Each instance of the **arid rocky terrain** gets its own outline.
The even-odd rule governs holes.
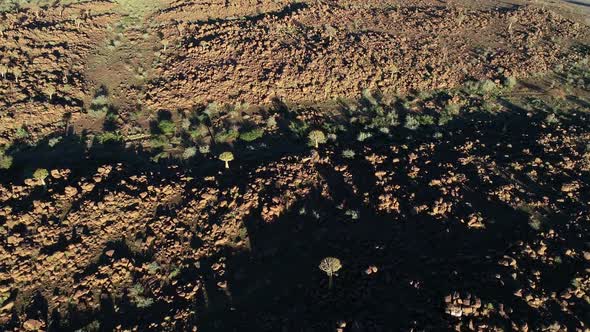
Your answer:
[[[554,1],[374,0],[238,1],[147,0],[29,1],[13,0],[0,4],[0,331],[589,331],[590,317],[590,24],[585,5]]]

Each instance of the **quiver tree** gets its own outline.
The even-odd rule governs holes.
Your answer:
[[[163,47],[163,51],[166,52],[167,48],[169,45],[170,41],[168,39],[165,39],[161,40],[161,43]]]
[[[45,180],[48,176],[49,174],[47,170],[48,169],[39,168],[33,173],[33,177],[37,180],[39,180],[43,185],[44,186],[46,185]]]
[[[0,65],[0,77],[1,75],[4,80],[8,72],[8,66],[4,65]]]
[[[57,92],[55,87],[50,85],[51,86],[47,86],[44,90],[45,95],[46,94],[50,101],[54,98],[53,97],[55,94]]]
[[[342,267],[341,263],[339,259],[334,257],[326,257],[320,262],[319,269],[323,271],[328,275],[329,279],[329,289],[333,288],[332,287],[332,281],[333,275],[335,275],[337,271],[341,269]]]
[[[234,160],[234,156],[232,152],[224,152],[220,154],[219,157],[220,160],[225,162],[225,168],[229,168],[229,162]]]
[[[14,75],[16,83],[17,82],[19,81],[19,78],[22,74],[22,70],[21,72],[20,68],[16,67],[12,70],[12,74]]]
[[[321,144],[326,143],[326,137],[324,133],[322,131],[318,130],[315,130],[310,132],[308,138],[309,136],[310,142],[316,147],[314,148],[318,148],[320,143]]]

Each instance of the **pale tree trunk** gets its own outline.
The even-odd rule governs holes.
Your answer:
[[[229,162],[227,161],[225,161],[225,168],[228,169],[229,169]]]

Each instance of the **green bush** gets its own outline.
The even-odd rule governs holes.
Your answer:
[[[13,157],[6,155],[5,151],[2,149],[0,149],[0,169],[9,169],[12,165],[13,161]]]
[[[103,95],[98,95],[93,99],[89,108],[87,112],[89,115],[95,118],[99,118],[104,117],[106,116],[109,110],[109,100],[107,96]]]
[[[218,143],[230,143],[235,141],[240,135],[238,131],[236,130],[228,130],[215,135],[215,141]]]
[[[351,159],[355,158],[356,154],[353,150],[349,149],[347,149],[342,152],[342,157],[349,159]]]
[[[158,124],[158,128],[163,135],[168,136],[172,136],[174,135],[176,131],[176,127],[175,123],[169,120],[161,120]]]
[[[414,130],[418,129],[420,125],[420,121],[418,120],[416,116],[412,115],[407,115],[406,118],[405,128],[412,130]]]
[[[97,141],[101,144],[111,144],[118,143],[123,141],[123,137],[120,133],[107,131],[100,134],[96,136]]]
[[[19,127],[16,132],[15,134],[18,139],[25,139],[29,137],[30,135],[27,128],[23,127]]]
[[[369,132],[360,132],[357,137],[357,139],[359,142],[363,142],[372,137],[373,135]]]
[[[434,125],[435,121],[434,122],[434,117],[430,115],[418,115],[416,117],[419,123],[423,126]]]
[[[169,141],[167,137],[163,135],[156,135],[158,136],[153,136],[150,140],[150,144],[151,148],[155,149],[160,148],[167,148],[171,146]]]
[[[308,124],[300,120],[294,120],[289,123],[289,128],[293,134],[300,138],[304,138],[309,128]]]
[[[186,160],[191,158],[195,156],[196,155],[197,149],[194,147],[190,147],[185,149],[182,155],[182,158]]]
[[[252,142],[260,138],[264,135],[264,130],[257,128],[245,132],[240,134],[240,139],[247,142]]]
[[[194,129],[189,132],[190,135],[193,140],[198,140],[203,138],[210,134],[208,130],[206,125],[199,125]]]
[[[129,297],[131,301],[132,302],[139,308],[145,308],[150,307],[153,303],[153,299],[146,297],[143,295],[144,291],[144,288],[139,284],[134,284],[132,288],[129,291]]]
[[[516,78],[512,77],[506,77],[503,81],[503,86],[507,89],[512,89],[516,86],[518,82],[517,82]]]
[[[210,152],[210,146],[208,145],[201,145],[203,146],[199,146],[199,152],[204,155],[209,154]]]

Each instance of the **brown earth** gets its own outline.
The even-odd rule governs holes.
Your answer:
[[[357,98],[363,89],[379,90],[387,95],[417,90],[443,89],[453,87],[466,80],[499,79],[510,76],[520,77],[545,71],[569,58],[572,41],[589,34],[588,27],[548,10],[532,6],[495,8],[484,5],[442,5],[437,1],[409,1],[392,4],[384,1],[311,1],[291,5],[257,14],[246,12],[235,18],[222,17],[186,24],[180,32],[176,24],[165,26],[162,33],[176,45],[163,55],[156,80],[150,84],[147,96],[150,107],[157,109],[189,108],[210,101],[254,104],[269,103],[274,97],[294,102],[321,101],[338,98]],[[201,20],[203,12],[195,9],[196,15],[186,20]],[[184,5],[176,11],[186,14]],[[166,18],[173,12],[166,12]]]
[[[409,0],[387,1],[134,1],[94,1],[1,13],[0,60],[8,69],[0,81],[0,160],[9,154],[13,165],[0,171],[0,331],[187,331],[276,331],[503,330],[534,331],[587,330],[590,319],[590,248],[587,241],[590,222],[590,66],[589,28],[582,18],[554,3]],[[338,257],[342,263],[331,289],[318,264],[326,256]],[[318,147],[307,139],[312,130],[321,130],[327,137]],[[236,157],[227,170],[217,156],[228,150]],[[108,100],[105,115],[91,110],[101,96]],[[46,169],[49,176],[31,176],[36,169]]]

